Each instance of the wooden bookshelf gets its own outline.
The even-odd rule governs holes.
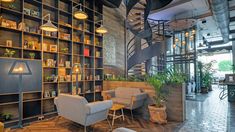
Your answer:
[[[3,36],[0,35],[0,59],[9,60],[15,59],[33,61],[41,61],[42,75],[42,87],[38,90],[26,91],[22,93],[23,97],[22,101],[23,111],[22,123],[28,123],[37,120],[40,116],[49,117],[57,114],[57,111],[53,99],[61,93],[71,94],[76,83],[70,75],[73,63],[80,63],[82,67],[82,74],[79,81],[80,95],[85,97],[89,102],[102,100],[101,93],[103,85],[103,35],[95,33],[95,29],[101,24],[97,22],[103,19],[101,2],[92,0],[15,0],[14,4],[0,4],[0,16],[2,16],[0,20],[0,34],[6,34]],[[19,120],[18,115],[19,93],[1,93],[0,89],[0,114],[6,111],[12,112],[12,120],[4,121],[4,122],[7,127],[16,125]],[[42,31],[39,28],[42,23],[47,22],[41,18],[50,12],[52,23],[57,26],[59,32],[53,33]],[[73,16],[73,7],[80,3],[84,6],[82,8],[89,16],[87,20],[77,20]],[[1,20],[10,20],[16,23],[16,27],[12,26],[6,26],[1,24]],[[15,51],[15,54],[11,56],[6,56],[6,50]],[[77,6],[74,10],[79,10]]]

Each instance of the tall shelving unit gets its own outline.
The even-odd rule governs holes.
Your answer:
[[[23,91],[23,123],[27,123],[38,119],[38,117],[50,117],[56,115],[57,111],[54,105],[54,98],[60,93],[72,94],[76,82],[70,74],[74,63],[80,63],[82,67],[82,75],[79,80],[79,86],[81,90],[80,95],[85,97],[90,102],[102,100],[101,94],[103,83],[103,35],[95,33],[95,29],[99,27],[103,18],[102,11],[102,5],[99,1],[89,0],[17,0],[12,4],[5,4],[1,3],[0,10],[0,14],[1,18],[0,23],[0,34],[7,34],[5,35],[0,35],[0,59],[10,59],[34,61],[40,61],[42,70],[42,87],[38,90]],[[18,123],[18,113],[19,94],[17,93],[0,93],[0,99],[5,99],[0,102],[0,114],[8,111],[12,111],[12,120],[6,121],[4,122],[6,126],[12,126]],[[40,31],[38,27],[47,21],[42,19],[48,13],[50,14],[52,23],[58,27],[58,33],[50,32]],[[79,7],[72,8],[78,4],[82,4],[82,8],[88,15],[88,19],[84,20],[79,20],[73,17],[73,12],[79,9]],[[17,22],[17,28],[10,27],[2,24],[3,20],[9,20]],[[6,48],[16,52],[12,57],[7,57],[4,55]],[[36,16],[28,13],[26,9],[34,10],[39,13]],[[12,40],[12,45],[10,46],[6,44],[6,40]],[[22,21],[24,25],[20,24]]]

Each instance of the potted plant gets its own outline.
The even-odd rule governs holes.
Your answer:
[[[1,117],[4,121],[8,121],[11,120],[13,115],[10,113],[3,113],[1,116]]]
[[[61,52],[66,53],[68,53],[68,50],[70,49],[66,48],[61,48]]]
[[[199,65],[199,66],[201,69],[201,78],[202,84],[201,89],[201,93],[208,93],[208,91],[212,91],[212,86],[211,86],[213,79],[213,75],[214,69],[212,68],[213,66],[214,61],[212,61],[208,63],[204,63],[204,64],[200,62]]]
[[[155,90],[155,94],[152,99],[153,99],[154,104],[148,106],[149,111],[150,115],[150,119],[152,122],[156,122],[160,124],[164,124],[167,123],[167,119],[166,121],[167,116],[166,111],[166,107],[164,103],[165,100],[168,93],[164,88],[163,86],[165,81],[163,80],[167,77],[163,74],[165,73],[160,73],[162,74],[157,74],[149,77],[146,79],[147,83],[151,85],[154,89]]]
[[[6,49],[4,55],[4,56],[9,57],[14,57],[12,56],[16,53],[15,52],[14,50]]]
[[[35,58],[35,53],[29,53],[30,58],[33,59]]]

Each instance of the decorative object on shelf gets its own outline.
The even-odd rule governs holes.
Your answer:
[[[72,89],[72,95],[76,95],[76,86],[73,86]]]
[[[4,132],[4,124],[2,122],[0,122],[0,132]],[[1,121],[1,120],[0,120]]]
[[[4,56],[9,57],[13,57],[13,56],[16,52],[16,51],[8,49],[6,49],[4,55]]]
[[[50,52],[57,52],[57,45],[50,45]]]
[[[6,40],[6,46],[8,47],[12,47],[12,40]]]
[[[65,61],[65,67],[69,68],[71,64],[71,62],[69,61]]]
[[[82,74],[82,70],[81,65],[80,63],[74,63],[72,67],[71,72],[70,74],[73,75],[75,74],[76,76],[76,92],[78,95],[78,90],[79,86],[78,77],[79,74]]]
[[[68,49],[69,50],[66,46],[65,48],[61,48],[61,52],[66,53],[68,53]]]
[[[66,75],[66,81],[70,82],[71,80],[71,75]]]
[[[20,30],[25,31],[26,25],[24,22],[20,22],[18,25],[18,30]]]
[[[12,119],[13,115],[10,113],[4,113],[2,114],[1,115],[1,119],[3,119],[3,121],[8,121]]]
[[[65,80],[65,76],[59,76],[59,82],[64,82]]]
[[[103,20],[99,20],[101,21],[97,21],[102,23],[101,24],[100,27],[96,28],[96,32],[102,34],[104,34],[108,32],[108,31],[103,25]],[[97,23],[97,22],[96,22],[96,23]]]
[[[50,92],[49,91],[45,91],[44,94],[44,98],[50,98]]]
[[[54,76],[46,76],[45,79],[46,82],[52,82],[54,80],[53,77]]]
[[[39,17],[40,15],[39,11],[33,10],[31,10],[30,13],[31,16],[35,17]]]
[[[23,13],[27,15],[30,15],[30,9],[24,7],[23,9]]]
[[[61,58],[58,65],[60,67],[64,67],[64,62],[62,58]]]
[[[17,23],[14,21],[2,18],[2,15],[0,21],[1,19],[0,23],[1,21],[0,26],[3,27],[14,29],[17,29]]]
[[[75,7],[76,8],[78,6],[79,6],[79,10],[75,11],[73,15],[74,15],[74,17],[78,19],[82,19],[83,20],[88,18],[88,16],[82,9],[82,4],[79,3],[79,4],[73,7],[73,11]]]
[[[35,53],[31,52],[30,54],[29,52],[30,59],[35,59]]]
[[[46,66],[51,67],[55,67],[55,61],[52,59],[47,59],[46,62]]]
[[[85,48],[84,51],[84,56],[90,56],[90,49],[89,48]]]
[[[95,92],[98,92],[102,91],[102,86],[100,85],[96,85],[95,88]]]
[[[70,40],[71,39],[70,34],[61,32],[59,32],[59,38],[61,39]]]
[[[56,91],[51,91],[51,97],[56,97]]]
[[[58,28],[54,25],[52,24],[50,18],[50,14],[45,15],[42,19],[44,20],[47,16],[48,18],[47,23],[44,24],[40,26],[40,29],[45,31],[52,32],[57,32],[58,30]]]
[[[100,51],[96,51],[95,54],[96,57],[100,57],[101,55]]]
[[[57,82],[58,80],[58,76],[54,76],[53,82]]]
[[[17,60],[15,61],[14,61],[8,73],[8,75],[19,75],[19,83],[18,81],[19,85],[18,83],[19,89],[19,111],[18,109],[19,115],[19,121],[18,126],[22,128],[22,103],[23,105],[22,100],[23,100],[22,95],[22,78],[23,80],[22,76],[25,75],[32,75],[31,69],[30,69],[28,64],[27,61],[21,60]]]

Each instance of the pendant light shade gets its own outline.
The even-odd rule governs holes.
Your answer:
[[[74,12],[74,16],[75,18],[83,20],[88,18],[88,15],[83,11],[82,11],[81,7],[79,10]]]
[[[108,32],[106,28],[102,25],[100,27],[96,29],[96,32],[102,34],[104,34]]]
[[[74,14],[73,14],[76,19],[80,19],[83,20],[88,18],[88,16],[82,9],[82,4],[79,4],[75,6],[74,5],[73,9],[77,7],[78,6],[80,6],[79,10],[74,12]]]
[[[10,3],[16,1],[14,0],[0,0],[0,2]]]
[[[47,15],[42,18],[44,18],[48,16],[49,17],[47,22],[44,24],[40,26],[40,29],[45,31],[52,32],[57,32],[58,30],[58,28],[53,24],[52,23],[50,20],[50,14],[47,14]]]
[[[40,28],[42,30],[52,32],[57,32],[58,30],[56,26],[51,23],[51,21],[46,22],[48,23],[43,24]]]

